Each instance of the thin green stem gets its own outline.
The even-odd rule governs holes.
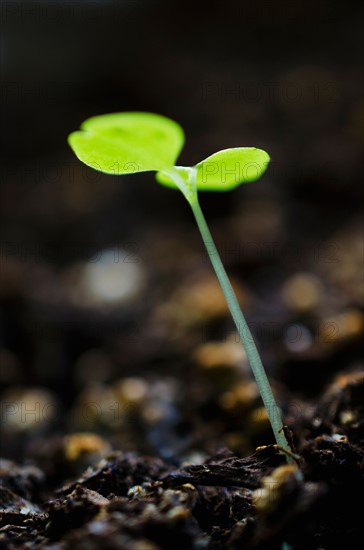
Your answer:
[[[165,169],[162,171],[171,178],[183,194],[189,203],[190,204],[197,199],[196,178],[195,174],[196,170],[195,168],[184,168],[189,170],[189,175],[187,183],[180,174],[176,167],[171,168]]]
[[[259,354],[250,331],[240,307],[221,260],[200,206],[196,195],[195,199],[190,204],[198,226],[208,254],[220,284],[239,335],[244,347],[250,365],[261,394],[262,399],[268,415],[277,444],[286,454],[287,461],[291,462],[292,451],[284,433],[283,424],[280,410],[276,402]]]

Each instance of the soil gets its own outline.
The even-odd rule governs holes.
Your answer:
[[[301,200],[300,194],[282,203],[279,190],[249,186],[237,192],[234,204],[222,200],[220,216],[214,215],[215,199],[202,198],[211,227],[240,303],[255,336],[284,417],[297,462],[289,465],[274,444],[267,416],[222,295],[190,218],[144,219],[121,241],[110,235],[95,249],[95,234],[119,215],[115,210],[109,218],[105,213],[117,196],[117,187],[110,186],[104,208],[99,202],[106,190],[104,179],[87,189],[89,203],[80,220],[90,218],[91,233],[78,234],[74,248],[68,246],[64,226],[46,215],[47,203],[42,197],[48,184],[40,185],[26,211],[34,223],[40,217],[49,230],[29,237],[42,248],[6,247],[1,273],[1,300],[5,330],[1,356],[2,391],[0,401],[2,415],[0,547],[57,550],[78,549],[226,549],[328,550],[356,546],[362,531],[360,500],[363,493],[364,425],[364,375],[362,364],[364,317],[362,306],[362,228],[355,214],[333,229],[317,211],[311,228],[295,221],[310,219],[313,206]],[[85,183],[81,177],[74,182],[63,180],[59,192],[58,212],[76,208],[79,198],[73,196],[75,184],[82,195]],[[173,195],[155,185],[156,202],[165,192],[173,202]],[[340,195],[332,196],[331,208],[340,211]],[[59,246],[57,255],[47,245],[48,238]],[[140,181],[140,189],[149,197],[148,185]],[[18,216],[25,216],[18,203]]]
[[[315,228],[297,227],[296,219],[309,219],[311,207],[298,196],[283,204],[274,190],[250,186],[243,190],[219,217],[214,216],[214,200],[203,197],[211,227],[240,303],[255,336],[284,417],[297,462],[289,465],[274,444],[267,416],[222,295],[190,218],[143,220],[121,244],[115,237],[95,251],[98,211],[105,184],[103,180],[87,190],[92,223],[93,233],[82,235],[83,248],[60,247],[56,258],[46,245],[49,232],[54,243],[65,234],[58,221],[45,217],[42,184],[26,210],[33,220],[41,216],[49,231],[37,236],[42,250],[23,247],[6,249],[0,277],[5,333],[1,350],[2,410],[0,548],[58,549],[226,549],[328,550],[356,546],[362,530],[359,501],[363,493],[364,423],[364,375],[362,364],[364,317],[361,305],[362,229],[355,215],[336,228],[328,228],[325,219],[315,215]],[[61,199],[57,208],[69,210],[66,198],[75,184],[66,179],[59,191]],[[110,187],[108,201],[113,202],[117,188]],[[81,177],[77,182],[80,193],[84,185]],[[156,188],[157,197],[169,192]],[[99,227],[105,227],[105,209]]]
[[[159,305],[157,292],[134,315],[144,326],[133,319],[127,300],[133,301],[131,289],[124,305],[106,304],[102,288],[87,290],[85,270],[99,268],[100,263],[87,262],[72,274],[70,286],[68,267],[60,269],[62,277],[45,269],[45,262],[30,262],[27,279],[7,277],[8,295],[4,302],[24,333],[40,346],[55,344],[55,338],[69,334],[69,342],[56,343],[54,358],[63,349],[74,355],[68,363],[75,368],[61,372],[35,369],[32,375],[38,384],[18,384],[27,379],[18,357],[9,349],[3,352],[3,375],[8,383],[2,395],[3,435],[1,473],[0,547],[39,549],[138,549],[142,550],[220,548],[275,549],[280,550],[354,548],[361,531],[360,497],[364,488],[364,371],[355,359],[344,369],[339,368],[343,356],[358,357],[364,321],[360,310],[346,304],[341,313],[328,319],[326,313],[330,297],[320,302],[320,274],[305,271],[282,277],[282,325],[257,335],[273,353],[275,372],[272,382],[284,413],[286,433],[294,450],[295,464],[287,464],[286,457],[277,449],[242,347],[232,329],[224,301],[207,264],[198,277],[189,278],[179,291],[165,287],[166,299]],[[257,310],[264,314],[253,283],[245,287],[237,276],[232,280],[240,301],[250,310],[254,297]],[[161,281],[174,264],[159,250]],[[31,307],[31,319],[40,319],[36,329],[16,313],[16,303],[24,317]],[[14,259],[5,266],[12,274],[21,272],[22,264]],[[190,248],[186,253],[191,265],[202,260]],[[169,239],[156,240],[158,247],[168,251]],[[299,338],[288,336],[292,327],[300,329]],[[150,271],[154,255],[150,250],[147,267]],[[321,374],[313,379],[313,369],[322,368]],[[8,290],[15,280],[15,297]],[[41,276],[42,293],[36,279]],[[134,304],[143,290],[139,287]],[[319,338],[313,331],[319,325]]]
[[[364,441],[362,159],[363,116],[360,11],[337,2],[220,3],[162,2],[31,2],[5,3],[7,64],[3,91],[1,164],[0,375],[1,449],[0,548],[40,550],[211,550],[335,550],[361,548]],[[270,426],[242,347],[183,196],[156,184],[151,173],[119,179],[85,169],[69,150],[65,137],[91,115],[122,110],[144,110],[168,115],[186,128],[187,140],[179,162],[189,166],[223,148],[252,144],[267,150],[273,159],[262,180],[225,194],[201,194],[201,204],[273,386],[297,460],[291,465],[275,446]]]
[[[363,410],[364,377],[362,372],[355,371],[337,377],[315,407],[308,410],[302,405],[302,414],[290,428],[301,436],[296,442],[297,464],[288,464],[274,445],[260,446],[254,454],[243,459],[225,447],[196,466],[193,460],[171,466],[171,462],[133,452],[111,451],[97,463],[93,463],[80,475],[64,481],[81,457],[102,446],[102,438],[81,434],[49,444],[42,456],[45,466],[20,466],[4,459],[1,465],[1,548],[48,548],[52,549],[93,548],[121,549],[258,548],[323,548],[356,547],[355,542],[360,535],[360,496],[364,488]],[[57,472],[46,472],[54,467],[57,460]],[[51,485],[57,476],[56,489]]]

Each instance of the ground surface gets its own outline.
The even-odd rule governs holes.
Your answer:
[[[0,288],[1,475],[1,548],[97,549],[237,548],[291,550],[326,550],[359,547],[352,541],[363,530],[355,495],[363,496],[363,301],[362,158],[363,114],[361,59],[361,19],[358,8],[323,0],[287,3],[198,2],[110,2],[6,2],[4,8],[6,53],[2,95]],[[185,202],[179,194],[156,185],[151,174],[120,180],[83,169],[67,146],[66,136],[90,115],[123,110],[145,110],[165,114],[183,124],[188,139],[179,162],[190,165],[225,147],[260,146],[271,154],[272,164],[262,180],[229,193],[201,195],[201,203],[260,352],[300,459],[299,470],[288,466],[274,448],[271,430],[234,327]]]
[[[338,376],[316,406],[306,410],[302,402],[300,416],[295,418],[291,428],[299,435],[296,449],[300,456],[299,463],[288,465],[274,446],[260,447],[255,454],[243,459],[226,449],[197,463],[193,458],[181,465],[130,452],[115,451],[108,453],[96,464],[91,459],[107,445],[101,437],[90,434],[80,434],[43,442],[42,457],[43,468],[29,465],[21,467],[5,459],[1,464],[1,548],[49,548],[53,549],[90,548],[140,549],[199,548],[288,548],[335,548],[350,546],[354,548],[361,531],[360,521],[361,513],[357,504],[364,488],[363,409],[364,374],[358,371]],[[85,462],[93,462],[81,475],[75,475]]]

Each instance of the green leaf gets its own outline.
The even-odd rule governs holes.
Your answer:
[[[117,175],[163,169],[173,167],[184,143],[184,133],[181,127],[175,122],[165,117],[151,113],[137,112],[124,112],[93,117],[82,123],[80,131],[73,132],[68,138],[68,142],[78,158],[87,165],[99,171]]]
[[[242,147],[222,150],[212,155],[200,162],[194,167],[197,169],[196,178],[196,184],[197,190],[216,191],[227,191],[233,189],[243,183],[255,181],[261,177],[269,164],[270,156],[263,150],[252,147]],[[176,188],[176,185],[170,177],[164,173],[158,172],[156,176],[158,182],[169,187]],[[191,169],[184,167],[176,167],[181,176],[187,181]]]

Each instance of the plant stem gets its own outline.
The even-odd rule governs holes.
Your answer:
[[[249,328],[240,307],[219,255],[202,211],[196,195],[194,200],[190,202],[191,207],[197,223],[208,254],[218,279],[245,350],[250,365],[252,370],[271,424],[272,428],[277,444],[282,450],[287,452],[286,457],[288,462],[293,462],[289,455],[292,455],[292,451],[284,433],[280,409],[278,407],[260,357]]]

